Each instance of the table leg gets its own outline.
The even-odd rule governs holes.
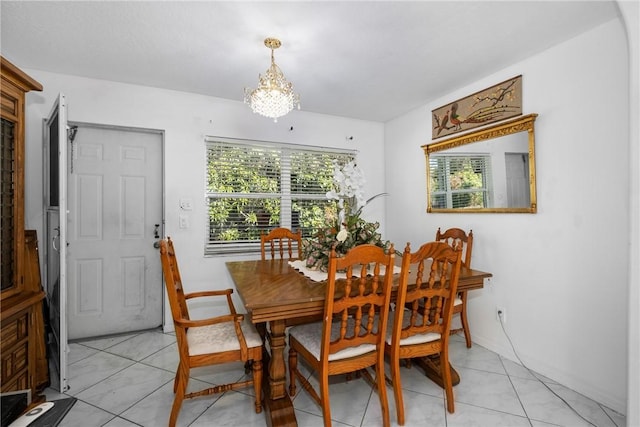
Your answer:
[[[267,424],[270,426],[277,426],[298,427],[292,402],[286,390],[286,367],[284,351],[285,349],[285,324],[284,320],[270,321],[270,332],[267,334],[271,353],[265,355],[266,360],[262,360],[268,368],[268,381],[263,381],[265,401],[265,414],[267,418]]]
[[[271,351],[271,360],[269,364],[270,397],[273,399],[280,399],[287,395],[286,388],[286,365],[284,356],[285,344],[285,324],[284,320],[279,320],[270,322],[269,344]]]

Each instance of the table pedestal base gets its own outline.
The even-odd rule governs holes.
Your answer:
[[[268,386],[263,388],[265,395],[263,406],[268,426],[273,427],[278,426],[297,427],[297,423],[291,399],[287,396],[279,399],[271,399],[268,395]]]
[[[263,363],[264,373],[262,385],[264,399],[263,406],[265,410],[266,421],[269,427],[283,426],[288,427],[298,427],[292,402],[287,392],[286,386],[285,357],[284,353],[285,345],[284,321],[272,321],[270,324],[270,332],[266,332],[266,337],[269,343],[271,350],[271,354],[267,351],[266,346],[263,352]]]
[[[441,374],[441,368],[440,359],[439,355],[434,355],[425,357],[413,359],[413,362],[420,366],[425,372],[425,375],[441,387],[444,388],[443,380]],[[460,381],[460,377],[456,370],[449,363],[449,367],[451,372],[452,384],[453,386],[457,385]]]

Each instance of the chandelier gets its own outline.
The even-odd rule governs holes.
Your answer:
[[[273,119],[277,123],[277,118],[285,115],[291,111],[294,107],[300,108],[299,95],[293,92],[293,87],[292,83],[288,82],[279,67],[275,64],[274,57],[274,50],[281,46],[280,40],[273,38],[267,38],[264,42],[265,46],[271,49],[271,65],[264,75],[259,75],[259,86],[255,89],[245,88],[244,102],[250,105],[253,112]]]

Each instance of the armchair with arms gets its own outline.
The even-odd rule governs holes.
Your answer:
[[[178,351],[180,359],[174,382],[174,390],[175,396],[169,421],[169,427],[175,426],[183,399],[202,396],[234,390],[253,385],[255,394],[255,411],[259,414],[262,410],[261,388],[262,380],[262,358],[263,350],[262,339],[253,326],[243,315],[237,313],[231,299],[232,289],[196,292],[185,295],[172,240],[168,238],[160,241],[160,256],[175,329]],[[191,368],[234,362],[244,362],[252,366],[252,379],[229,384],[218,385],[192,393],[186,393]],[[190,320],[187,301],[204,297],[225,297],[228,305],[228,314],[200,320]]]

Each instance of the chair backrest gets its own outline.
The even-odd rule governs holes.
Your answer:
[[[462,263],[466,268],[470,268],[473,243],[473,232],[471,229],[468,234],[463,230],[459,228],[450,228],[443,232],[438,227],[435,240],[438,241],[442,241],[448,243],[451,247],[461,246],[463,253],[463,258]]]
[[[273,260],[279,253],[279,258],[284,259],[287,253],[289,259],[301,259],[302,241],[301,229],[294,233],[290,229],[282,227],[271,229],[271,231],[266,235],[261,233],[261,256],[262,260],[266,260],[266,247],[268,243],[271,257]],[[297,247],[296,253],[293,251],[294,247]]]
[[[380,352],[384,352],[384,342],[393,280],[394,258],[394,249],[392,244],[387,254],[382,247],[370,244],[356,246],[340,259],[332,248],[328,266],[328,279],[326,292],[321,350],[321,359],[326,363],[333,354],[350,347],[357,347],[363,344],[374,344]],[[334,323],[340,323],[339,336],[331,338],[332,327],[335,331]]]
[[[160,254],[162,267],[172,315],[174,321],[179,320],[189,320],[189,314],[183,288],[173,243],[169,236],[165,239],[160,240]]]
[[[391,346],[396,347],[401,339],[405,339],[418,334],[438,333],[444,342],[448,340],[454,302],[457,290],[461,263],[461,247],[454,248],[444,242],[430,242],[422,245],[416,252],[412,253],[408,243],[403,254],[399,285],[396,300],[396,306]]]

